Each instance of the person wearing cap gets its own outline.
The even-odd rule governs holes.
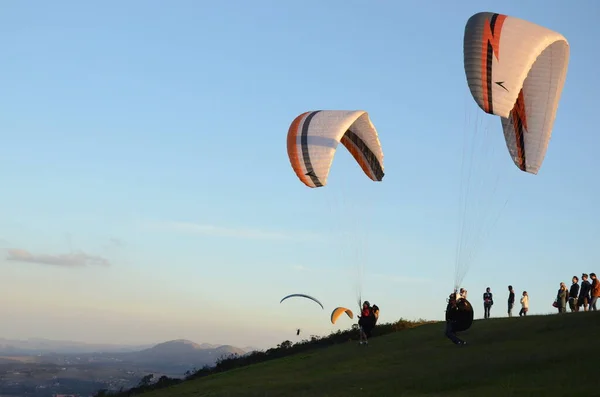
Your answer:
[[[590,273],[590,278],[592,279],[591,288],[591,299],[590,304],[589,306],[591,311],[597,311],[597,303],[598,299],[600,296],[600,283],[598,279],[597,278],[595,273]]]
[[[578,305],[583,307],[584,311],[588,311],[588,306],[591,299],[590,296],[591,289],[591,285],[588,280],[588,276],[585,272],[582,275],[582,280],[578,298]]]

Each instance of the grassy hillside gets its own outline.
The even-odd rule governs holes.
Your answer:
[[[182,383],[172,387],[144,394],[144,397],[251,396],[432,396],[456,397],[475,396],[565,396],[569,397],[591,395],[598,391],[600,348],[600,313],[570,313],[564,315],[534,316],[476,321],[471,329],[461,335],[471,344],[463,347],[455,346],[443,336],[443,323],[431,324],[372,339],[368,348],[353,342],[299,354]]]

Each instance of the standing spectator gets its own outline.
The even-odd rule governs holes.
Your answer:
[[[591,285],[589,281],[588,280],[588,275],[584,273],[582,275],[582,281],[579,294],[578,300],[578,304],[584,308],[584,311],[588,311],[588,305],[591,299],[590,296],[591,289]]]
[[[558,312],[561,313],[565,313],[566,311],[566,304],[568,295],[568,291],[564,282],[561,282],[560,285],[559,290],[558,290],[556,299]]]
[[[484,307],[484,318],[486,319],[490,317],[490,310],[493,304],[493,295],[490,291],[490,287],[487,287],[486,290],[483,295]]]
[[[519,316],[526,316],[528,311],[528,295],[527,291],[523,291],[522,298],[521,296],[520,302],[522,307],[519,313]]]
[[[590,310],[597,311],[597,301],[600,296],[600,283],[597,278],[595,273],[590,273],[590,278],[592,279],[591,288],[591,293]]]
[[[508,288],[509,292],[508,303],[508,317],[512,317],[512,310],[514,306],[515,296],[515,294],[512,285],[509,285]]]
[[[572,284],[569,291],[569,305],[571,312],[577,312],[579,307],[577,303],[578,294],[580,289],[580,287],[578,283],[579,280],[577,276],[573,276],[572,280]]]

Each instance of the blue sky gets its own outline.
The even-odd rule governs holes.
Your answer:
[[[394,1],[212,2],[109,1],[98,4],[59,0],[52,2],[4,2],[0,16],[0,88],[0,182],[0,249],[19,249],[20,254],[55,256],[79,253],[106,260],[81,267],[1,260],[3,337],[42,337],[123,343],[144,343],[184,337],[200,342],[268,346],[295,336],[295,328],[320,335],[336,328],[327,321],[334,306],[355,306],[354,282],[362,282],[363,297],[381,306],[381,321],[420,317],[441,320],[454,275],[462,140],[466,114],[488,126],[495,155],[486,160],[502,179],[503,195],[510,200],[463,281],[478,314],[482,309],[479,297],[488,285],[497,296],[492,315],[504,315],[507,284],[530,291],[531,313],[548,313],[560,281],[597,269],[600,232],[595,155],[600,143],[595,122],[600,55],[595,50],[600,29],[595,19],[600,7],[596,2],[523,1],[401,2]],[[493,11],[526,19],[562,33],[572,45],[569,69],[546,160],[538,176],[523,174],[513,164],[504,145],[499,118],[483,114],[469,95],[463,68],[462,36],[468,16],[480,11]],[[367,179],[343,148],[335,158],[327,189],[308,189],[293,175],[284,146],[287,130],[295,115],[314,109],[366,109],[380,134],[385,156],[386,177],[378,185]],[[283,295],[296,292],[311,293],[325,303],[325,311],[307,301],[291,300],[278,304]],[[355,240],[341,240],[337,231],[344,227]],[[361,279],[353,275],[360,262],[365,273]],[[357,247],[367,252],[362,261],[355,252]],[[352,323],[347,319],[339,321],[343,329]]]

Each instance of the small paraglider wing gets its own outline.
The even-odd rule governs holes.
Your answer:
[[[374,181],[381,181],[384,175],[383,158],[383,153],[376,129],[371,122],[368,113],[364,111],[322,110],[303,113],[295,118],[289,128],[287,138],[287,151],[292,168],[302,183],[311,188],[321,187],[326,185],[332,162],[339,143],[341,142],[352,155],[367,176]]]
[[[351,310],[344,307],[337,307],[332,311],[331,316],[331,320],[332,324],[335,324],[339,317],[344,313],[346,313],[350,319],[353,319],[353,313]]]
[[[500,116],[507,146],[514,163],[523,171],[534,174],[538,173],[544,159],[551,134],[568,67],[570,51],[568,42],[561,34],[525,20],[497,13],[481,12],[470,17],[465,28],[463,48],[465,73],[472,96],[481,109],[487,113]]]
[[[318,304],[324,309],[324,307],[320,301],[313,297],[305,294],[291,294],[281,299],[280,303],[281,303],[285,300],[292,297],[301,297],[309,299],[317,303]]]

